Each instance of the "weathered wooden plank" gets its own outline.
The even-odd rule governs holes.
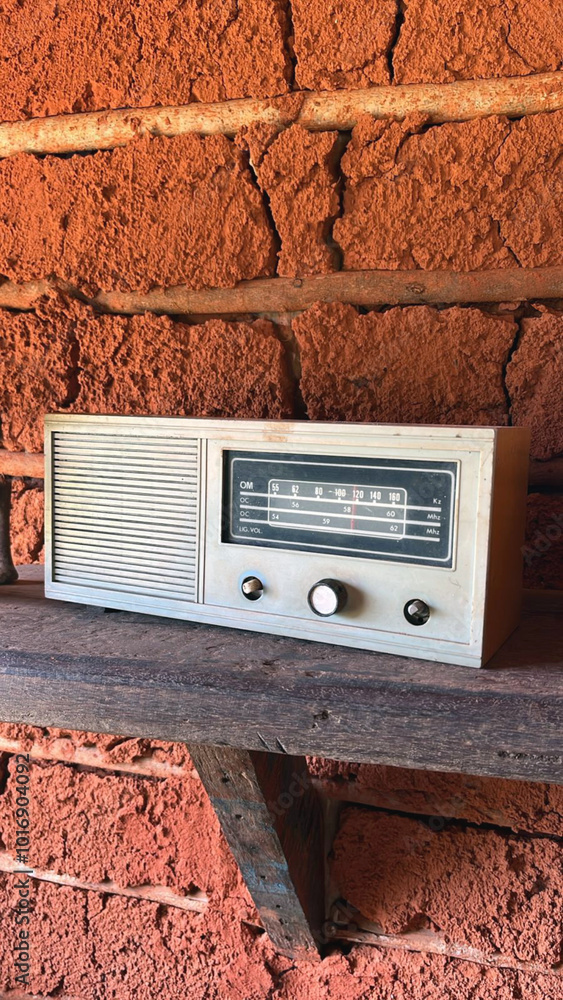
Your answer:
[[[294,958],[318,959],[316,938],[321,930],[324,907],[321,813],[308,774],[305,759],[269,753],[252,753],[237,749],[190,745],[190,756],[208,793],[224,834],[258,910],[264,927],[277,950]]]
[[[192,290],[185,286],[153,290],[147,293],[102,292],[87,301],[100,311],[119,314],[141,314],[146,312],[197,317],[278,314],[303,311],[315,303],[339,301],[365,307],[385,305],[472,303],[488,303],[512,301],[530,301],[563,298],[563,266],[536,268],[512,268],[468,272],[407,270],[403,271],[344,271],[302,278],[266,278],[241,282],[234,288]],[[55,287],[72,297],[79,297],[76,288],[62,281],[38,280],[19,285],[9,282],[0,283],[0,308],[32,310],[40,297]]]
[[[7,721],[202,744],[281,752],[280,743],[294,756],[312,754],[337,759],[563,783],[563,600],[561,595],[537,599],[518,630],[483,671],[279,637],[120,612],[107,615],[100,609],[44,600],[37,569],[25,569],[26,580],[0,590],[0,719]]]
[[[311,130],[347,130],[353,127],[361,115],[368,114],[377,118],[402,119],[412,113],[426,114],[433,123],[469,120],[490,115],[518,116],[563,108],[563,72],[550,72],[522,77],[464,81],[445,84],[421,84],[377,87],[350,91],[322,92],[296,92],[294,113],[288,101],[244,99],[212,104],[126,109],[69,115],[0,124],[0,158],[21,152],[58,153],[110,148],[122,145],[143,134],[174,136],[190,133],[235,135],[242,127],[257,123],[266,123],[282,130],[294,121]]]

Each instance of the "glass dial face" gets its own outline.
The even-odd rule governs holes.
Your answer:
[[[226,543],[346,555],[396,562],[451,567],[454,559],[454,531],[459,462],[453,462],[283,454],[241,451],[224,451],[222,541]]]

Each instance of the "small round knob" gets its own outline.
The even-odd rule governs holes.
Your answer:
[[[348,597],[347,591],[343,584],[338,581],[330,579],[324,579],[315,584],[310,590],[308,596],[308,602],[311,609],[316,615],[323,617],[329,617],[342,611],[346,605]]]
[[[430,609],[427,603],[420,599],[411,599],[406,604],[404,608],[404,614],[407,621],[412,625],[419,626],[426,624],[430,616]]]
[[[249,600],[255,601],[262,597],[264,592],[264,586],[262,582],[259,578],[250,576],[243,580],[241,586],[241,590],[244,596]]]

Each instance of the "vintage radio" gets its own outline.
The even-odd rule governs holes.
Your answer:
[[[173,418],[53,415],[46,419],[47,597],[476,666],[482,665],[517,625],[520,609],[521,563],[528,464],[528,431],[516,428],[475,428]]]

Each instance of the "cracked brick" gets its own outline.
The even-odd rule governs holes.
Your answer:
[[[445,83],[463,79],[514,77],[538,72],[560,70],[563,65],[563,6],[550,0],[453,0],[438,5],[434,0],[403,0],[404,20],[393,55],[394,82],[404,84],[424,82]]]
[[[10,449],[41,452],[43,447],[43,414],[64,408],[71,398],[73,383],[73,370],[74,324],[83,307],[73,303],[55,311],[48,302],[41,302],[34,313],[16,313],[0,310],[0,410],[3,446]]]
[[[347,956],[333,953],[319,965],[313,963],[288,970],[275,1000],[357,1000],[458,1000],[562,1000],[563,992],[559,976],[518,974],[508,969],[493,969],[471,962],[451,960],[442,956],[412,953],[399,949],[384,949],[372,947],[354,947]]]
[[[563,260],[563,162],[560,152],[563,129],[563,112],[531,116],[513,123],[497,117],[425,128],[424,118],[414,116],[402,123],[375,121],[364,117],[358,124],[341,164],[346,180],[343,215],[334,224],[334,238],[343,251],[344,269],[452,269],[460,271],[525,266],[560,265]]]
[[[210,908],[202,915],[138,900],[68,888],[32,880],[33,906],[30,993],[43,996],[59,995],[87,1000],[122,1000],[133,995],[143,1000],[159,996],[166,1000],[199,1000],[224,996],[238,1000],[266,997],[272,986],[272,978],[253,933],[241,920],[245,911],[238,906],[236,896],[222,901],[221,909]],[[12,877],[0,874],[0,910],[5,916],[0,947],[0,979],[5,990],[16,989],[13,947],[18,929],[15,923],[17,892]]]
[[[81,1000],[123,1000],[133,995],[143,1000],[159,996],[166,1000],[315,1000],[423,1000],[433,997],[464,1000],[563,1000],[560,977],[490,968],[437,955],[413,954],[397,949],[352,946],[347,954],[333,951],[321,962],[296,962],[275,953],[266,937],[234,916],[234,907],[199,915],[149,903],[34,882],[34,947],[29,991],[35,995],[77,997]],[[0,974],[5,991],[15,987],[12,946],[15,938],[15,915],[16,891],[10,876],[0,874],[0,909],[6,916],[0,946]]]
[[[13,450],[42,451],[44,414],[53,411],[199,416],[241,416],[249,418],[284,418],[292,415],[293,385],[284,349],[270,322],[258,320],[253,323],[227,322],[217,319],[195,326],[150,314],[129,317],[97,314],[87,305],[55,295],[39,303],[36,313],[16,314],[0,311],[0,411],[5,445]]]
[[[195,326],[148,314],[135,317],[99,316],[87,311],[86,320],[78,334],[81,370],[80,391],[72,408],[75,412],[96,413],[148,413],[164,415],[245,417],[249,418],[283,418],[291,415],[293,389],[282,343],[277,338],[272,324],[261,319],[252,323],[228,322],[216,318]]]
[[[97,773],[60,763],[46,764],[35,762],[31,765],[29,789],[31,823],[33,830],[33,868],[76,878],[84,882],[101,883],[110,879],[122,888],[147,885],[168,887],[183,896],[194,887],[201,889],[217,904],[230,893],[246,894],[241,877],[222,837],[217,819],[199,780],[186,772],[184,777],[151,778],[109,773]],[[6,792],[0,799],[0,839],[11,854],[15,853],[16,761],[13,756]]]
[[[354,307],[338,303],[316,305],[294,320],[293,329],[301,353],[301,391],[310,418],[316,420],[346,420],[409,423],[507,424],[508,408],[503,382],[503,370],[518,329],[511,318],[491,316],[477,309],[455,307],[442,310],[424,306],[397,308],[362,315]]]
[[[563,453],[563,313],[543,308],[540,317],[529,317],[521,319],[521,336],[518,346],[507,367],[506,382],[511,402],[511,412],[514,425],[530,426],[532,435],[531,448],[532,456],[543,461]]]
[[[531,428],[532,433],[531,452],[533,457],[544,460],[552,458],[563,453],[563,396],[560,388],[563,383],[563,313],[541,307],[541,316],[523,318],[520,322],[521,336],[517,347],[506,369],[506,384],[510,398],[512,422],[517,425]]]
[[[260,186],[267,196],[277,232],[281,240],[277,272],[281,276],[292,276],[331,272],[338,269],[335,249],[328,245],[331,227],[339,211],[340,203],[338,191],[337,162],[340,143],[338,132],[311,133],[297,124],[280,134],[268,147],[256,169]]]
[[[327,90],[349,87],[364,87],[390,83],[389,54],[394,39],[399,6],[396,0],[325,0],[292,0],[294,47],[296,59],[296,86],[311,90]]]
[[[450,942],[477,949],[490,955],[501,953],[519,961],[537,961],[555,966],[561,957],[563,909],[563,845],[548,838],[523,838],[487,829],[475,829],[454,824],[434,831],[425,821],[353,806],[345,809],[333,848],[332,875],[341,895],[386,933],[398,933],[428,927],[440,930]]]
[[[501,181],[501,188],[496,199],[495,214],[499,221],[500,235],[521,266],[528,268],[563,264],[563,157],[561,153],[563,141],[563,111],[547,114],[530,115],[511,123],[509,133],[494,161],[494,169]]]
[[[59,0],[57,4],[43,0],[29,0],[24,6],[17,0],[6,0],[0,11],[0,120],[9,120],[112,108],[183,104],[193,101],[218,101],[236,98],[274,96],[288,91],[292,68],[285,40],[288,32],[285,0],[200,0],[196,3],[179,3],[175,0],[161,0],[157,6],[146,0],[131,5],[122,0]]]
[[[19,154],[0,161],[0,273],[18,282],[56,275],[91,295],[98,290],[140,291],[186,283],[191,288],[233,286],[240,280],[271,275],[275,269],[275,242],[262,201],[243,153],[227,137],[186,135],[173,138],[140,138],[120,149],[66,158]]]

